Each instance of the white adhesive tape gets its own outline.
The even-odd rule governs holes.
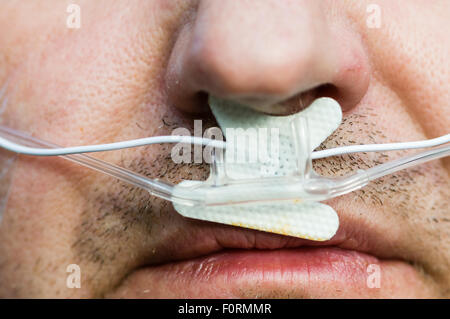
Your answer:
[[[339,225],[339,220],[335,211],[329,206],[322,203],[293,201],[289,202],[238,204],[223,206],[193,207],[178,204],[174,204],[175,209],[184,216],[192,218],[265,231],[319,241],[328,240],[336,233]],[[276,117],[263,114],[229,102],[212,98],[210,104],[213,112],[221,128],[226,135],[226,128],[241,128],[245,130],[249,128],[279,128],[279,161],[277,166],[272,168],[273,162],[257,162],[244,165],[239,164],[227,163],[227,176],[236,179],[254,177],[257,172],[265,171],[277,176],[291,175],[297,167],[290,125],[293,116]],[[317,147],[340,125],[342,118],[341,108],[337,102],[329,98],[322,98],[317,100],[300,114],[308,119],[309,126],[311,151]],[[184,181],[178,187],[191,185],[200,181]]]

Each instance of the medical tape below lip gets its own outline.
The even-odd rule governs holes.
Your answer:
[[[319,241],[327,240],[333,237],[339,227],[339,219],[333,208],[322,203],[314,202],[285,201],[281,202],[233,204],[225,206],[190,206],[173,203],[176,211],[187,217],[237,226]],[[240,128],[245,130],[249,128],[277,128],[279,132],[279,158],[275,167],[273,161],[266,162],[258,161],[244,165],[237,163],[227,163],[226,170],[228,177],[235,179],[251,178],[262,173],[265,177],[290,175],[297,169],[298,159],[293,149],[292,133],[290,127],[290,123],[295,115],[282,117],[265,115],[232,103],[211,97],[210,102],[211,108],[220,126],[226,135],[227,128]],[[316,148],[330,135],[335,131],[342,121],[342,114],[340,106],[337,102],[329,98],[322,98],[315,101],[306,109],[299,114],[308,120],[310,137],[309,141],[310,151]],[[184,181],[175,187],[174,194],[186,187],[206,182],[194,181]],[[236,152],[239,146],[234,143]]]

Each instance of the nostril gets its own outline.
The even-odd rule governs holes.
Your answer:
[[[322,85],[317,88],[319,98],[320,97],[330,97],[332,98],[337,96],[339,91],[337,87],[335,85],[328,83],[323,85]]]
[[[209,94],[207,92],[203,91],[200,91],[195,94],[194,99],[197,106],[196,110],[198,111],[195,113],[205,113],[210,111],[208,101]]]
[[[324,97],[329,97],[334,99],[341,103],[343,99],[341,90],[330,82],[300,93],[288,99],[270,104],[259,104],[258,102],[251,99],[241,99],[236,101],[259,112],[277,116],[283,116],[295,114],[309,107],[316,99]],[[205,91],[198,91],[195,96],[196,104],[202,111],[202,113],[209,110],[208,101],[209,94]]]
[[[288,99],[277,104],[277,107],[274,107],[272,113],[279,115],[285,115],[294,114],[299,112],[305,109],[315,100],[322,97],[329,97],[338,100],[339,95],[339,91],[337,87],[332,84],[327,83],[316,87],[312,89],[300,93]]]
[[[340,90],[334,85],[330,83],[327,83],[317,88],[317,98],[324,97],[329,97],[334,99],[341,103],[343,102],[341,101],[340,101],[342,97],[340,93]]]
[[[278,103],[277,107],[273,108],[276,113],[280,115],[288,115],[297,113],[307,108],[317,97],[318,92],[317,88],[314,88],[296,95],[282,102]]]
[[[340,103],[343,112],[349,111],[355,107],[359,103],[363,96],[367,88],[365,83],[359,83],[350,88],[346,87],[342,87],[336,86],[332,84],[327,84],[323,85],[318,88],[317,97],[329,97],[334,99]],[[359,89],[358,85],[364,88],[363,89]]]

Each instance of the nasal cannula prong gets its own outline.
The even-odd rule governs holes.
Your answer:
[[[219,205],[234,204],[232,200],[225,201],[216,196],[214,201],[205,202],[203,198],[194,196],[188,187],[185,192],[178,191],[175,197],[173,193],[174,184],[156,179],[152,179],[98,159],[82,154],[74,154],[74,148],[60,148],[53,144],[43,141],[7,127],[0,125],[0,141],[7,141],[8,146],[20,146],[22,150],[26,150],[30,152],[22,152],[14,151],[19,153],[30,154],[32,150],[48,151],[52,150],[63,151],[57,154],[53,154],[117,178],[123,181],[144,189],[148,191],[153,195],[167,200],[187,205]],[[450,144],[442,147],[415,154],[373,167],[350,176],[335,178],[326,178],[313,175],[306,184],[302,184],[303,190],[302,194],[287,193],[285,198],[271,198],[270,188],[274,187],[274,181],[282,182],[286,184],[292,183],[295,179],[290,178],[285,180],[273,178],[261,179],[252,187],[259,187],[264,196],[265,200],[282,200],[295,199],[319,201],[339,196],[363,187],[370,181],[406,168],[450,155]],[[147,144],[175,142],[179,137],[178,141],[184,143],[194,143],[207,144],[214,141],[183,136],[173,136],[174,139],[159,138],[147,139]],[[418,142],[399,143],[415,148],[419,147],[420,143],[426,147],[448,143],[450,139],[450,134],[436,139]],[[111,146],[108,150],[131,147],[126,145],[127,141],[122,143],[104,144]],[[220,141],[215,141],[218,148],[224,147],[225,143]],[[221,187],[231,188],[235,187],[240,188],[232,183]],[[15,151],[2,143],[0,143],[0,147]],[[240,181],[238,185],[245,185],[245,181]],[[49,156],[42,153],[32,155]],[[23,144],[14,143],[11,139]],[[43,150],[39,147],[48,147]],[[394,144],[388,144],[389,148]],[[370,151],[366,147],[365,152]],[[220,187],[216,188],[218,192]]]

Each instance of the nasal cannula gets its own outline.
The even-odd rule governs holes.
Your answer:
[[[373,180],[406,168],[450,155],[450,145],[439,146],[450,142],[450,134],[433,139],[413,142],[381,144],[347,146],[312,152],[308,161],[327,157],[359,152],[387,151],[434,147],[433,149],[408,156],[364,170],[359,170],[356,174],[335,178],[327,178],[317,175],[311,168],[305,173],[284,177],[273,177],[250,180],[229,181],[219,186],[206,183],[202,187],[197,186],[193,189],[186,188],[185,192],[178,190],[174,193],[174,184],[158,179],[152,179],[118,166],[81,153],[108,151],[153,144],[168,143],[188,143],[206,145],[221,149],[226,148],[226,142],[202,138],[186,136],[159,136],[108,144],[72,147],[62,148],[56,145],[41,140],[19,131],[0,125],[0,147],[17,153],[38,156],[58,156],[114,177],[138,187],[145,189],[152,195],[177,203],[191,206],[200,205],[228,205],[237,203],[282,200],[321,201],[342,195],[363,187]],[[252,188],[251,198],[244,198],[235,195],[240,194],[250,184]],[[218,162],[214,161],[211,166],[211,172],[216,171]],[[283,192],[273,191],[281,188]]]

